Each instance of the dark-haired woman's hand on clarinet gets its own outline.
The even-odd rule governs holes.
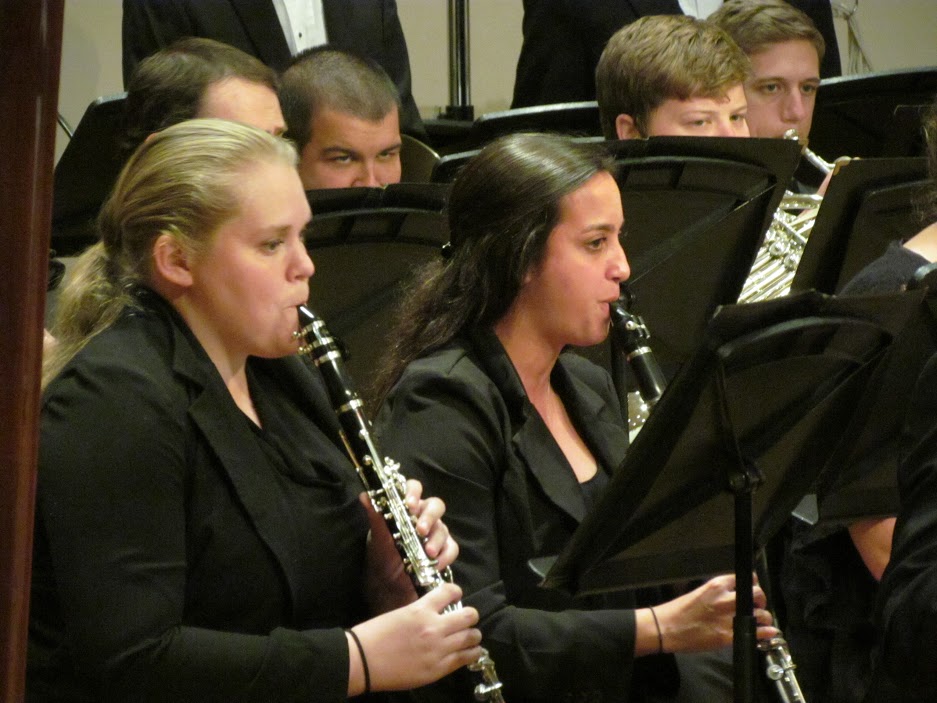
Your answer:
[[[638,636],[636,640],[636,654],[640,656],[660,652],[691,652],[712,650],[729,646],[733,639],[733,622],[736,612],[736,579],[732,573],[713,578],[695,589],[679,597],[650,609],[639,610],[636,614]],[[779,631],[773,624],[772,614],[766,609],[766,597],[764,591],[756,584],[753,589],[758,639],[767,639],[778,635]]]

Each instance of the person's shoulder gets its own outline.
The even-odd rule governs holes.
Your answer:
[[[454,380],[475,378],[485,375],[469,344],[462,340],[457,340],[448,346],[434,351],[410,363],[405,370],[402,377],[423,377],[432,376]]]
[[[928,262],[919,254],[907,248],[897,240],[891,242],[884,253],[861,269],[842,289],[841,295],[855,295],[893,292],[904,288],[917,269]]]
[[[145,396],[160,396],[165,398],[178,384],[174,367],[178,354],[178,340],[171,324],[162,316],[150,310],[135,310],[126,312],[109,327],[90,339],[64,367],[60,373],[49,385],[45,394],[46,399],[62,394],[106,398],[116,395],[121,396],[131,395],[140,400]]]

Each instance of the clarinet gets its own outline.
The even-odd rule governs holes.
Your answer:
[[[626,309],[624,300],[620,299],[610,305],[611,329],[616,341],[621,346],[623,355],[634,373],[639,393],[650,410],[664,392],[666,381],[648,343],[650,335],[642,318]],[[806,703],[794,671],[796,667],[785,639],[781,635],[767,640],[759,641],[757,645],[759,651],[765,655],[767,678],[775,683],[780,703]]]
[[[342,441],[375,510],[384,517],[406,569],[417,591],[422,595],[452,581],[451,569],[438,570],[436,560],[429,558],[415,526],[415,521],[405,503],[406,480],[399,470],[399,464],[386,457],[382,460],[371,434],[370,425],[363,412],[363,405],[346,370],[337,344],[322,320],[305,306],[298,306],[301,329],[293,335],[303,342],[298,353],[309,357],[322,374],[330,400],[340,424]],[[473,690],[475,700],[505,703],[501,693],[502,685],[498,678],[493,661],[484,648],[478,660],[469,665],[469,670],[479,675],[480,681]],[[444,612],[453,612],[463,607],[461,601],[447,605]]]

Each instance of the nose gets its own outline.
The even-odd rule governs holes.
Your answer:
[[[380,181],[376,166],[373,162],[365,162],[362,166],[355,184],[356,186],[365,187],[382,187],[383,185]]]
[[[807,114],[807,108],[805,104],[804,97],[799,91],[792,91],[785,101],[782,116],[785,121],[789,123],[795,123],[803,121]]]
[[[609,274],[612,279],[618,283],[621,283],[629,279],[631,273],[630,266],[623,248],[619,240],[616,238],[611,257]]]
[[[304,241],[300,238],[297,238],[294,248],[294,268],[293,266],[294,277],[300,279],[307,279],[312,277],[315,271],[315,266],[309,254]]]
[[[732,137],[739,136],[739,123],[732,120],[731,117],[726,117],[717,121],[716,124],[715,136],[726,137]]]

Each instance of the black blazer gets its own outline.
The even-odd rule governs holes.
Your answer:
[[[487,333],[412,363],[390,394],[378,418],[383,451],[399,462],[404,473],[420,479],[428,492],[446,500],[446,523],[460,547],[460,555],[454,566],[455,580],[464,589],[466,602],[480,610],[484,645],[490,650],[505,688],[506,701],[626,701],[631,690],[635,628],[631,599],[578,599],[537,588],[538,578],[528,565],[530,558],[557,555],[585,515],[586,506],[580,486],[555,440],[528,400],[509,358],[493,333]],[[602,369],[573,354],[562,354],[552,378],[578,430],[606,473],[617,467],[627,449],[627,433],[610,378]]]
[[[184,36],[208,37],[232,45],[256,57],[279,72],[290,64],[291,54],[272,2],[268,0],[123,0],[122,38],[123,44],[123,77],[126,86],[137,62]],[[368,56],[381,65],[397,86],[401,100],[401,130],[425,139],[425,132],[413,97],[408,51],[397,11],[396,0],[322,0],[329,43],[337,48]]]
[[[512,107],[595,100],[595,69],[607,41],[617,30],[643,16],[658,14],[682,14],[678,0],[524,0],[523,42],[517,66]],[[830,0],[789,0],[790,4],[805,12],[814,22],[826,41],[826,53],[821,65],[821,77],[840,76],[841,68]]]
[[[90,342],[46,390],[42,411],[27,686],[30,700],[302,701],[346,699],[348,659],[344,628],[360,621],[364,609],[360,588],[368,526],[351,466],[337,444],[337,426],[320,380],[296,358],[249,361],[252,389],[264,389],[255,400],[262,417],[282,420],[297,436],[275,436],[283,451],[271,451],[234,403],[216,369],[176,312],[151,293],[142,311],[126,316]]]

